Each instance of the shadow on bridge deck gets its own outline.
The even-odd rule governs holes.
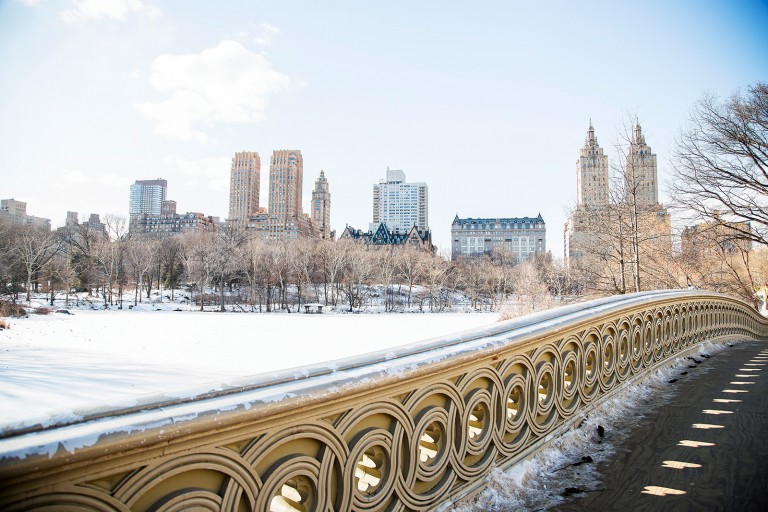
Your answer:
[[[637,429],[619,445],[616,455],[597,466],[603,482],[595,485],[597,490],[574,496],[549,510],[568,511],[592,511],[613,510],[636,511],[768,511],[768,343],[750,342],[737,345],[701,363],[700,370],[683,376],[676,382],[677,394],[674,400],[648,413]]]

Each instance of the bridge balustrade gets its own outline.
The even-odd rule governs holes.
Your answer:
[[[492,467],[508,467],[533,453],[588,412],[595,404],[655,369],[696,350],[706,340],[768,339],[768,322],[747,304],[721,295],[696,291],[642,293],[568,306],[465,333],[408,345],[397,349],[250,379],[235,389],[209,393],[187,400],[167,400],[129,410],[105,411],[66,425],[41,426],[4,434],[0,440],[0,506],[3,510],[214,511],[324,511],[431,510],[480,491]]]

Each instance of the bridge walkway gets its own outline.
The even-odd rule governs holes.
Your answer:
[[[595,484],[596,490],[569,497],[567,501],[549,510],[570,511],[760,511],[768,511],[768,343],[748,342],[733,347],[701,362],[696,370],[682,376],[674,384],[678,387],[676,396],[666,404],[649,413],[633,433],[621,442],[615,455],[597,466],[603,481]]]

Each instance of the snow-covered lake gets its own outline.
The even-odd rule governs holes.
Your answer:
[[[106,407],[130,406],[150,395],[176,396],[192,388],[202,391],[227,386],[245,377],[378,351],[494,323],[498,316],[492,313],[394,314],[330,314],[326,315],[213,313],[158,311],[77,311],[72,315],[55,314],[10,320],[11,328],[0,332],[0,430],[79,417],[86,411]]]

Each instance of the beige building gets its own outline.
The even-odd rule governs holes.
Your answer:
[[[0,200],[0,222],[3,222],[15,225],[19,225],[41,227],[48,230],[52,229],[50,219],[28,215],[26,212],[27,203],[11,198]]]
[[[315,182],[315,186],[312,193],[311,212],[312,221],[319,231],[321,239],[333,240],[330,224],[331,193],[330,195],[328,182],[322,169],[320,175]]]
[[[269,214],[269,226],[270,238],[277,239],[284,239],[284,233],[291,231],[294,227],[298,227],[299,218],[303,217],[302,206],[303,174],[303,158],[300,150],[274,150],[270,165],[269,198],[268,210]]]
[[[293,239],[301,237],[322,238],[326,236],[330,238],[330,197],[327,181],[322,171],[315,188],[313,199],[317,197],[321,204],[317,220],[302,211],[303,175],[303,158],[300,150],[275,150],[271,158],[269,182],[269,209],[258,207],[258,195],[256,199],[255,207],[244,221],[246,235],[251,239],[274,240]],[[231,188],[230,205],[234,202]]]
[[[257,213],[259,209],[260,179],[260,170],[261,164],[258,152],[236,152],[232,159],[230,179],[230,195],[228,221],[238,227],[244,227],[249,218]]]
[[[564,226],[564,254],[566,259],[576,258],[589,254],[597,254],[611,252],[611,241],[619,235],[616,225],[625,225],[628,232],[633,229],[659,253],[671,253],[671,224],[669,215],[664,206],[658,203],[657,160],[646,142],[639,124],[634,127],[623,176],[626,195],[623,201],[611,200],[610,193],[608,158],[598,144],[591,121],[587,135],[576,164],[577,174],[577,204]],[[629,208],[634,197],[638,208]],[[635,222],[637,227],[630,228]]]
[[[591,119],[584,145],[580,150],[579,158],[576,162],[577,200],[576,207],[569,217],[564,227],[564,255],[566,259],[582,256],[586,247],[597,242],[597,230],[601,217],[605,217],[610,201],[609,165],[608,158],[603,149],[598,143]]]
[[[637,206],[648,207],[658,205],[657,159],[645,140],[638,122],[634,128],[625,168],[625,185],[628,198],[635,197]]]
[[[580,156],[577,162],[577,205],[588,208],[603,207],[609,203],[609,174],[608,157],[604,153],[603,149],[599,146],[591,120],[584,146],[580,149]]]

